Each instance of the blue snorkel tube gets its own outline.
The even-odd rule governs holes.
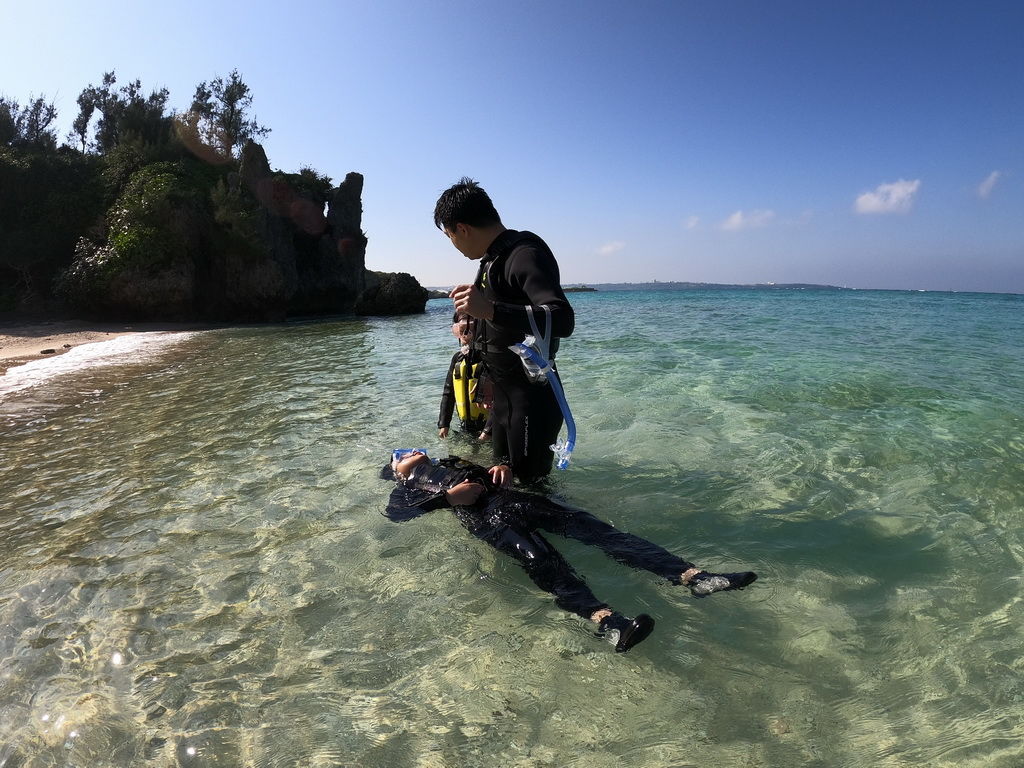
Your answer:
[[[567,469],[576,439],[576,427],[557,373],[549,361],[544,359],[535,348],[536,339],[528,335],[522,343],[513,344],[508,348],[521,357],[528,374],[532,380],[547,381],[552,389],[562,413],[567,429],[566,440],[559,440],[549,447],[557,458],[557,467],[562,470]]]

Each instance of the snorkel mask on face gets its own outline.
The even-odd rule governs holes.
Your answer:
[[[428,455],[426,449],[394,449],[392,452],[392,462],[396,463],[409,456],[416,453],[424,455]]]
[[[425,449],[394,449],[391,453],[391,459],[389,463],[385,464],[381,471],[380,475],[382,479],[391,480],[399,479],[403,476],[399,474],[399,464],[413,456],[420,455],[429,458]]]

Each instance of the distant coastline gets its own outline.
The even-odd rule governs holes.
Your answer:
[[[802,283],[776,283],[730,284],[666,281],[652,281],[633,283],[596,283],[563,285],[564,292],[586,292],[632,290],[795,290],[834,290],[838,291],[857,290],[840,286]],[[446,298],[451,288],[439,287],[428,287],[429,298]]]
[[[856,290],[838,286],[830,285],[799,283],[767,283],[745,284],[728,284],[670,281],[652,281],[633,283],[594,283],[583,286],[583,290],[611,291],[620,290],[791,290],[795,289],[806,290]],[[564,286],[566,291],[573,290],[570,286]]]
[[[674,281],[652,281],[632,283],[609,283],[567,284],[562,286],[565,293],[580,292],[642,291],[716,291],[738,290],[761,291],[806,290],[848,292],[880,291],[916,293],[990,293],[985,291],[897,288],[854,288],[825,284],[799,283],[771,283],[737,284],[706,283]],[[429,299],[447,298],[451,288],[441,287],[429,287]],[[994,292],[1001,295],[1012,296],[1024,296],[1013,292]]]

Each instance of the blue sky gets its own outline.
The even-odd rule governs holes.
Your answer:
[[[23,102],[40,93],[56,101],[64,135],[75,115],[77,93],[113,69],[122,83],[138,77],[146,90],[167,86],[172,107],[186,109],[196,84],[237,68],[253,90],[255,115],[273,131],[264,142],[272,166],[291,171],[308,164],[340,181],[350,169],[364,173],[364,225],[369,269],[410,272],[427,286],[470,281],[475,270],[432,225],[432,208],[439,192],[465,174],[478,179],[492,196],[507,226],[540,233],[557,253],[564,283],[669,280],[708,282],[814,282],[869,288],[1024,291],[1024,2],[786,2],[428,2],[70,3],[27,4],[4,0],[5,52],[0,69],[0,92]]]

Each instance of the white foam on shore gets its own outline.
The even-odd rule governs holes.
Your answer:
[[[83,343],[62,354],[32,361],[9,369],[0,378],[0,398],[25,390],[61,375],[99,366],[142,361],[154,353],[173,344],[194,336],[196,332],[141,332],[122,335],[110,340]]]

